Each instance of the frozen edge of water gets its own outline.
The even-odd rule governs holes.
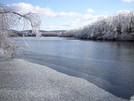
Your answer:
[[[15,59],[13,60],[0,62],[0,68],[8,68],[12,69],[12,67],[15,71],[14,72],[19,73],[19,69],[22,70],[23,68],[23,71],[21,72],[24,77],[28,72],[29,70],[34,74],[40,78],[45,81],[49,81],[50,82],[45,82],[45,88],[49,88],[44,90],[42,89],[41,88],[39,93],[35,90],[34,92],[30,90],[27,89],[22,91],[22,89],[14,90],[9,89],[5,88],[0,89],[0,98],[4,98],[6,100],[4,101],[9,101],[10,97],[15,100],[19,99],[20,96],[18,95],[25,96],[27,97],[20,98],[23,100],[31,100],[31,98],[34,99],[40,99],[40,101],[45,100],[55,100],[53,101],[60,100],[58,101],[67,100],[73,100],[82,101],[80,100],[89,101],[102,101],[126,101],[128,100],[117,97],[106,91],[100,88],[84,79],[70,76],[67,75],[56,71],[48,67],[37,64],[32,63],[25,61],[21,59]],[[28,74],[30,78],[30,76],[32,75]],[[54,86],[49,86],[52,85]],[[1,70],[0,72],[2,72]],[[8,72],[10,72],[9,70]],[[38,89],[37,87],[36,89]],[[6,98],[7,97],[9,98]]]

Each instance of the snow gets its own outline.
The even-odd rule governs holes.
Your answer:
[[[85,80],[85,79],[73,77],[62,73],[60,73],[48,67],[28,62],[21,59],[15,59],[11,60],[5,61],[0,62],[0,100],[3,101],[128,101],[125,99],[123,99],[115,96],[108,92],[107,92],[93,84]]]
[[[134,101],[134,95],[133,95],[130,100],[130,101]]]

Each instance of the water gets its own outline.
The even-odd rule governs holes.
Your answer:
[[[119,97],[125,98],[126,99],[130,99],[131,96],[134,95],[134,42],[124,42],[102,41],[94,41],[80,40],[72,38],[52,37],[42,37],[39,42],[35,37],[27,37],[25,38],[16,38],[16,40],[23,48],[23,56],[22,58],[35,63],[39,63],[39,64],[48,66],[60,72],[65,73],[69,75],[83,78],[103,89]]]

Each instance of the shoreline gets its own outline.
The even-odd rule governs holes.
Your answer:
[[[117,97],[106,91],[100,88],[84,79],[67,75],[56,71],[48,67],[33,63],[20,59],[12,59],[14,60],[9,60],[0,62],[0,89],[0,100],[9,101],[18,101],[16,100],[23,101],[25,100],[30,101],[45,101],[49,100],[54,101],[61,101],[65,100],[78,101],[83,101],[81,100],[88,101],[114,101],[128,101],[128,100],[121,98]]]

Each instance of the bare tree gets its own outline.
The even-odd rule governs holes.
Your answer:
[[[11,33],[11,29],[16,27],[16,28],[20,26],[22,27],[21,23],[22,24],[23,22],[23,29],[27,27],[27,26],[31,26],[32,28],[32,32],[35,33],[36,33],[37,38],[40,37],[39,29],[41,21],[40,20],[39,16],[37,14],[29,12],[29,13],[23,15],[15,11],[9,7],[5,5],[1,4],[0,5],[0,48],[2,48],[3,49],[6,56],[10,56],[13,57],[13,55],[18,47],[18,45],[13,42],[13,39],[12,41],[10,37],[9,39],[9,34]]]

